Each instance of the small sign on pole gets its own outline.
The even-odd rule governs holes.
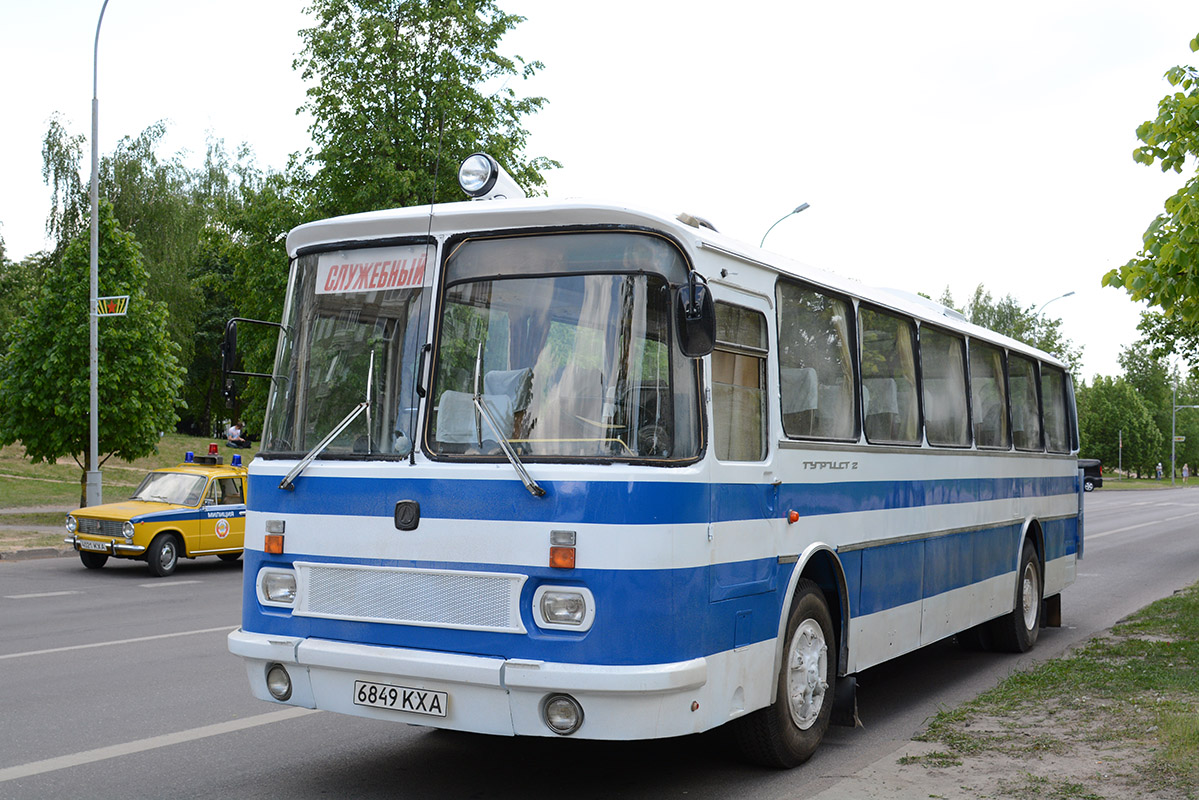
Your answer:
[[[1181,435],[1178,435],[1174,436],[1174,441],[1177,442],[1184,442],[1186,441],[1186,437]]]
[[[96,312],[97,316],[122,316],[126,315],[128,306],[129,296],[98,297],[97,300]]]

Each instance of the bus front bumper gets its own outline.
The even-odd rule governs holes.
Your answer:
[[[238,629],[228,635],[229,652],[244,658],[253,694],[260,699],[281,703],[268,689],[267,674],[276,666],[282,667],[290,679],[290,696],[283,700],[286,704],[433,727],[502,735],[555,736],[542,718],[546,699],[561,693],[573,697],[583,709],[583,722],[574,737],[592,739],[647,739],[682,735],[702,731],[728,718],[712,719],[707,658],[667,664],[620,666],[576,664],[486,657],[253,633]],[[444,697],[443,715],[363,704],[362,686],[389,687],[416,695]]]

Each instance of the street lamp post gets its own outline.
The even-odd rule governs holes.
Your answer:
[[[1074,290],[1053,298],[1042,304],[1036,312],[1035,316],[1039,317],[1045,307],[1056,300],[1071,296],[1075,294]]]
[[[108,0],[104,0],[97,23],[94,47],[91,141],[91,173],[90,194],[91,210],[90,233],[89,320],[90,378],[89,431],[89,467],[86,473],[85,501],[87,506],[102,504],[102,487],[98,453],[98,280],[99,234],[98,208],[99,204],[98,177],[98,49],[100,29]]]
[[[808,208],[809,208],[809,204],[805,202],[786,214],[774,223],[770,227],[763,236],[760,243],[760,247],[764,245],[765,238],[779,223],[791,216],[799,213]]]

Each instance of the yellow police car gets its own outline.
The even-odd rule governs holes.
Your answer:
[[[83,565],[89,569],[100,569],[110,556],[146,561],[152,574],[160,577],[172,574],[181,558],[215,555],[225,561],[235,561],[241,556],[244,542],[246,485],[246,469],[242,466],[240,454],[233,454],[230,465],[224,465],[213,444],[209,455],[196,456],[189,450],[182,464],[148,473],[130,500],[77,509],[66,517],[67,542],[78,551]]]

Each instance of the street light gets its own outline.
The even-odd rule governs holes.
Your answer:
[[[764,245],[765,238],[779,223],[791,216],[799,213],[808,208],[809,208],[809,204],[805,202],[786,214],[774,223],[770,227],[763,236],[760,243],[760,247]]]
[[[98,272],[99,236],[98,211],[99,202],[98,175],[98,47],[101,24],[108,0],[104,0],[97,24],[94,47],[91,146],[91,177],[90,190],[91,212],[90,236],[89,312],[90,386],[89,429],[89,468],[86,473],[85,501],[87,506],[102,504],[102,488],[98,454]]]
[[[1044,308],[1056,300],[1071,296],[1075,294],[1074,290],[1066,293],[1053,298],[1043,303],[1036,313],[1035,316],[1039,317]]]

